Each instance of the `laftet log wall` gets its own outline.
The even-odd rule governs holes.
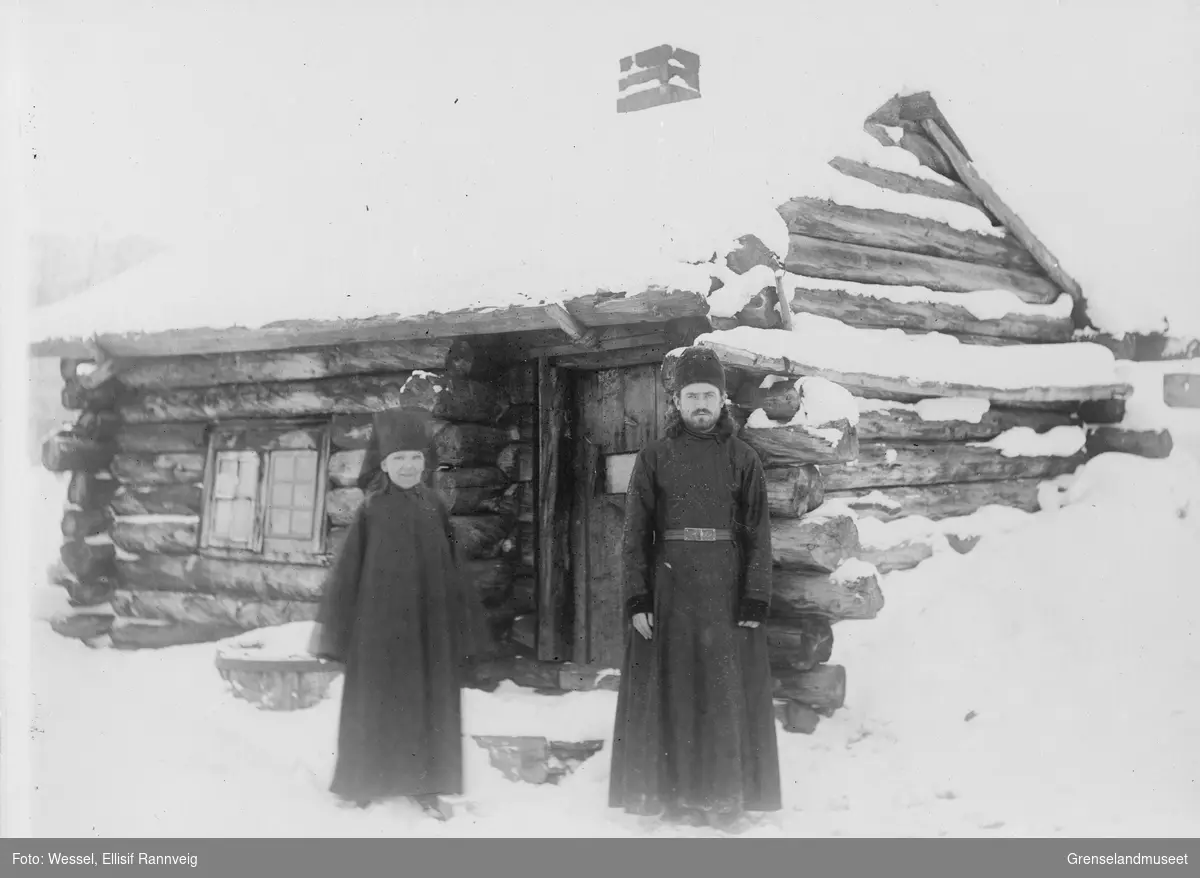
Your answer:
[[[532,425],[535,418],[530,369],[517,367],[481,378],[471,375],[470,355],[443,345],[350,346],[315,351],[131,361],[113,369],[114,377],[92,373],[80,379],[75,361],[64,361],[64,402],[81,411],[73,431],[51,437],[43,448],[43,462],[51,471],[72,472],[62,526],[61,567],[55,574],[77,606],[110,602],[115,615],[113,643],[131,646],[209,640],[250,628],[313,618],[329,566],[363,497],[362,476],[378,464],[368,460],[372,412],[399,405],[424,409],[433,415],[440,468],[432,480],[450,509],[458,547],[469,575],[485,600],[497,639],[506,639],[513,619],[532,604]],[[216,557],[199,547],[208,435],[213,426],[245,419],[270,423],[314,416],[328,423],[329,447],[324,508],[324,554],[302,558]],[[440,367],[440,371],[395,370],[397,365]]]

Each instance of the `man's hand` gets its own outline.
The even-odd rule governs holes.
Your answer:
[[[649,613],[640,613],[632,616],[632,624],[635,630],[644,638],[648,640],[652,639],[653,623],[653,615]]]
[[[752,628],[756,628],[761,624],[757,621],[742,621],[737,623],[741,627]]]

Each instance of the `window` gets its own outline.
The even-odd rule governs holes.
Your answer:
[[[207,464],[201,546],[209,554],[232,556],[253,555],[267,559],[298,560],[323,553],[325,537],[324,505],[329,449],[327,425],[270,422],[219,425],[211,434]]]

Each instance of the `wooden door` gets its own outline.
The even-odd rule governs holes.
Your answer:
[[[659,380],[658,364],[576,373],[573,420],[575,426],[572,444],[575,482],[571,537],[574,577],[574,638],[573,658],[575,662],[619,668],[623,655],[625,628],[621,548],[626,492],[636,452],[663,433],[666,397]]]

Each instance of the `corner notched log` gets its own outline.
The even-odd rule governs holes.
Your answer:
[[[803,466],[809,464],[836,464],[854,460],[858,455],[858,439],[855,429],[845,419],[818,427],[796,426],[784,424],[775,427],[761,428],[744,427],[739,433],[739,437],[757,453],[765,467]]]
[[[812,570],[832,572],[845,561],[857,555],[860,546],[858,531],[853,518],[844,514],[811,514],[801,519],[773,521],[771,529],[773,561],[776,567],[786,570]]]
[[[830,492],[829,497],[845,503],[861,517],[869,517],[889,521],[909,515],[923,516],[933,520],[968,515],[987,505],[1003,505],[1035,513],[1039,508],[1038,492],[1043,480],[1036,478],[1015,478],[1002,481],[988,481],[918,486],[901,486]]]
[[[479,423],[494,423],[502,417],[510,406],[508,396],[495,385],[454,376],[435,375],[415,371],[405,384],[400,395],[400,406],[420,409],[428,412],[435,418],[456,422]]]
[[[808,706],[789,700],[781,700],[776,702],[776,717],[782,725],[785,731],[790,733],[811,734],[816,730],[820,720],[820,714]]]
[[[871,283],[924,286],[932,289],[953,292],[965,292],[990,289],[1009,289],[1027,303],[1051,304],[1061,291],[1046,277],[1013,270],[912,253],[903,253],[882,248],[833,242],[791,233],[789,249],[784,265],[789,272],[808,276]]]
[[[120,485],[113,496],[110,505],[113,513],[120,516],[161,515],[199,515],[202,507],[202,486],[198,484],[166,484],[164,485]]]
[[[109,515],[107,509],[92,509],[66,508],[61,523],[61,531],[65,540],[70,541],[82,540],[105,532],[109,525]]]
[[[494,507],[510,485],[509,479],[499,467],[471,467],[438,471],[434,475],[433,484],[452,514],[470,514],[486,511],[483,507],[490,505]]]
[[[190,484],[199,483],[204,477],[205,455],[196,453],[172,453],[168,454],[119,454],[113,457],[111,466],[113,474],[123,484],[151,485]]]
[[[792,621],[771,620],[767,624],[768,641],[771,667],[805,671],[830,660],[833,644],[833,631],[829,621],[818,617],[807,617]]]
[[[44,468],[52,472],[65,472],[72,471],[94,473],[106,470],[113,457],[114,449],[109,445],[65,431],[54,434],[46,439],[42,447],[42,461]]]
[[[1173,449],[1173,438],[1168,430],[1148,430],[1144,431],[1126,430],[1116,426],[1100,426],[1089,430],[1086,447],[1086,453],[1089,459],[1100,454],[1111,452],[1130,454],[1153,459],[1162,459],[1170,456]]]
[[[846,682],[845,670],[842,666],[824,664],[807,671],[797,671],[777,669],[773,671],[775,684],[774,697],[788,699],[808,706],[823,716],[830,716],[837,710],[844,706]]]
[[[68,571],[80,582],[92,582],[102,579],[114,579],[116,574],[115,561],[115,546],[111,543],[94,544],[82,541],[66,542],[60,549],[60,559]]]
[[[774,618],[785,619],[814,615],[835,621],[848,620],[866,620],[876,618],[884,605],[884,597],[875,571],[868,568],[862,572],[830,574],[799,570],[773,570],[772,614]],[[858,552],[861,557],[865,551],[860,548]]]
[[[347,527],[352,523],[355,516],[364,499],[364,492],[356,487],[333,488],[327,492],[325,509],[330,523],[333,527]]]
[[[261,563],[210,558],[197,555],[183,556],[147,555],[132,560],[120,559],[116,561],[119,582],[122,589],[141,595],[160,591],[172,593],[195,593],[261,600],[306,601],[319,601],[327,571],[323,567],[311,566]]]
[[[75,506],[88,509],[99,509],[109,504],[118,486],[117,482],[111,478],[97,478],[95,474],[83,472],[74,472],[67,489],[67,502]]]
[[[814,464],[801,466],[770,468],[765,469],[769,512],[772,517],[789,518],[796,518],[819,507],[824,499],[824,482],[819,469]]]
[[[120,548],[130,553],[154,555],[191,555],[197,550],[199,529],[199,517],[148,516],[144,517],[115,519],[111,529],[112,541]]]

